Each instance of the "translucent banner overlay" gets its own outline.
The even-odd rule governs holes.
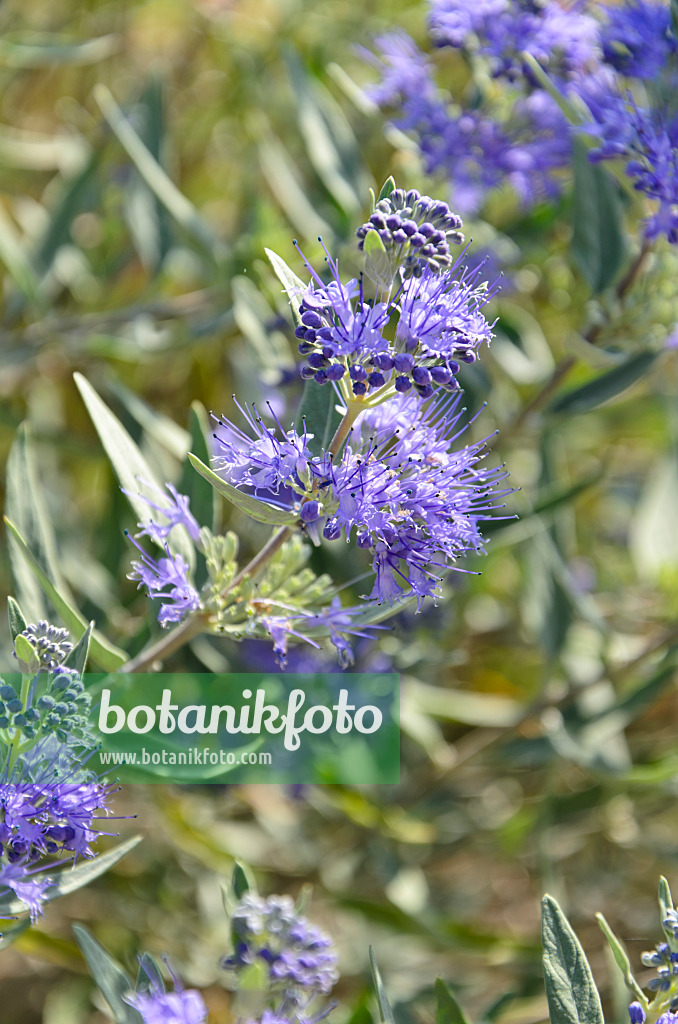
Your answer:
[[[85,681],[92,698],[91,725],[100,746],[88,764],[97,773],[128,783],[222,784],[226,783],[313,784],[396,784],[400,779],[399,675],[390,673],[319,674],[179,674],[87,675]]]

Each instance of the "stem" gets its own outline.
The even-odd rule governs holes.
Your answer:
[[[202,611],[187,619],[177,627],[161,638],[157,642],[123,665],[119,671],[127,673],[140,672],[150,668],[157,662],[162,662],[171,654],[182,647],[206,629],[210,615],[208,611]],[[280,527],[258,553],[231,581],[221,594],[221,598],[236,588],[244,579],[256,576],[270,560],[275,553],[294,532],[294,527]]]
[[[11,773],[20,751],[21,733],[20,729],[15,728],[14,735],[10,745],[8,756],[7,769],[8,775]],[[24,708],[27,700],[31,679],[30,675],[22,674],[22,678],[20,694],[20,699]]]
[[[336,457],[340,452],[356,419],[366,406],[362,403],[358,403],[353,401],[347,401],[347,410],[334,435],[328,447],[328,453]]]
[[[142,672],[150,668],[157,662],[162,662],[172,653],[187,643],[201,632],[202,632],[207,622],[208,615],[203,611],[189,618],[149,647],[123,665],[118,671],[126,673]]]
[[[246,578],[253,578],[263,569],[277,551],[295,532],[295,527],[282,526],[274,533],[266,544],[258,553],[233,579],[221,593],[221,597],[225,596],[239,585]]]

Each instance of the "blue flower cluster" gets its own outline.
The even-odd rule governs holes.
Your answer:
[[[296,329],[299,351],[306,361],[300,375],[321,384],[342,382],[347,397],[377,394],[380,399],[412,390],[422,398],[430,398],[436,386],[456,391],[460,362],[473,363],[480,345],[491,342],[493,325],[484,316],[483,309],[496,293],[497,287],[482,280],[483,263],[470,270],[463,264],[463,254],[453,262],[447,239],[458,234],[455,226],[446,233],[432,224],[462,224],[444,203],[437,203],[415,190],[405,193],[397,188],[388,199],[380,200],[370,220],[357,231],[363,246],[371,233],[377,236],[387,258],[392,287],[382,301],[366,299],[362,278],[342,283],[337,262],[326,254],[331,280],[326,284],[305,260],[313,279],[300,298],[300,324]],[[402,220],[400,215],[385,215],[384,208],[390,203],[394,209],[404,199],[408,201],[407,214],[422,217],[419,208],[422,203],[432,219],[419,225],[419,230],[408,236],[403,228],[393,228],[396,221],[417,228],[415,220]]]
[[[371,552],[375,577],[370,599],[382,604],[414,595],[419,601],[436,595],[441,571],[452,566],[460,555],[484,550],[479,524],[488,519],[508,490],[497,491],[496,484],[506,475],[503,467],[488,469],[481,464],[487,452],[484,441],[459,447],[455,444],[464,432],[459,396],[441,396],[424,404],[417,394],[393,398],[359,414],[340,459],[329,451],[314,455],[308,447],[308,435],[292,430],[277,434],[258,417],[248,417],[253,436],[244,435],[226,420],[221,420],[215,437],[217,446],[216,467],[225,480],[258,494],[263,490],[281,506],[296,511],[306,528],[320,529],[325,540],[353,539],[357,547]]]
[[[235,974],[236,981],[246,977],[248,970],[264,967],[266,979],[261,985],[267,1005],[258,1021],[252,1020],[247,1024],[316,1024],[332,1010],[331,1004],[312,1015],[307,1012],[318,996],[327,996],[338,979],[337,958],[331,938],[303,917],[289,896],[262,897],[252,892],[247,892],[235,908],[231,918],[234,952],[223,959],[222,966]]]
[[[484,68],[476,80],[472,106],[446,96],[436,85],[432,64],[407,35],[397,31],[376,40],[377,56],[364,51],[367,60],[378,67],[380,81],[367,92],[379,106],[393,108],[396,126],[416,136],[429,173],[442,170],[450,180],[456,207],[471,213],[482,206],[489,191],[509,182],[525,207],[558,193],[571,156],[571,139],[580,132],[598,139],[599,144],[591,153],[592,160],[622,157],[635,188],[659,205],[646,222],[646,238],[665,235],[674,245],[678,240],[678,61],[669,5],[659,0],[630,0],[618,6],[571,4],[566,6],[552,0],[537,4],[527,0],[430,0],[429,35],[433,48],[450,47],[464,52],[473,68]],[[563,96],[581,110],[584,124],[574,128],[553,98],[536,79],[526,54],[540,65]]]

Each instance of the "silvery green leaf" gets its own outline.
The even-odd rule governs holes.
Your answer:
[[[552,413],[584,413],[594,409],[625,391],[638,381],[648,374],[658,356],[657,352],[641,352],[628,358],[621,364],[609,370],[578,388],[570,389],[553,402],[548,411]]]
[[[372,978],[379,1011],[380,1019],[383,1024],[395,1024],[395,1018],[389,1001],[385,991],[380,973],[377,964],[373,948],[369,947],[369,954]]]
[[[436,1024],[468,1024],[468,1020],[457,1000],[449,988],[442,979],[438,978],[435,983],[434,989],[437,1001],[436,1012]]]
[[[72,602],[72,596],[64,582],[57,563],[54,531],[45,500],[44,492],[40,485],[32,437],[28,424],[22,424],[18,430],[8,456],[5,513],[16,525],[52,584],[60,590],[68,600]],[[39,587],[20,554],[13,539],[9,538],[8,547],[19,598],[31,622],[46,617],[46,608]]]
[[[139,521],[148,520],[151,514],[155,522],[162,524],[167,520],[156,510],[151,510],[144,497],[157,504],[159,498],[157,491],[164,493],[164,488],[138,447],[118,419],[103,401],[89,382],[81,374],[75,373],[74,379],[103,445],[127,498]],[[181,554],[191,568],[195,566],[195,549],[184,527],[174,527],[169,535],[168,544],[172,552]]]
[[[111,129],[127,153],[141,177],[174,219],[205,251],[211,258],[218,262],[226,253],[226,246],[192,204],[175,185],[144,143],[118,105],[110,91],[102,82],[94,88],[93,95]]]
[[[573,226],[572,253],[593,294],[598,294],[611,285],[620,270],[625,254],[625,238],[622,226],[622,212],[618,184],[606,168],[599,164],[593,164],[588,158],[588,151],[582,140],[575,138],[573,150],[574,181],[573,194]]]
[[[36,579],[44,593],[51,603],[67,628],[74,635],[80,634],[86,631],[88,624],[84,617],[56,587],[47,576],[42,567],[30,550],[23,537],[15,525],[5,517],[5,523],[20,552]],[[126,653],[113,645],[96,630],[91,634],[90,645],[92,660],[104,671],[114,671],[128,660]]]
[[[226,482],[203,463],[192,453],[188,453],[188,459],[199,474],[212,484],[215,489],[233,504],[259,522],[281,526],[295,526],[299,521],[299,517],[295,513],[277,508],[244,493]]]
[[[81,675],[84,673],[87,661],[92,635],[94,628],[94,623],[93,621],[88,624],[87,628],[74,648],[70,653],[64,662],[65,666],[73,669]]]
[[[659,883],[658,896],[662,925],[667,916],[668,911],[674,908],[671,892],[667,879],[661,875]]]
[[[105,60],[121,46],[121,37],[111,34],[80,42],[63,42],[31,33],[20,39],[4,39],[0,41],[0,63],[9,67],[27,69],[50,67],[56,64],[86,65]]]
[[[125,997],[133,995],[133,986],[124,971],[98,942],[87,929],[80,925],[74,925],[73,930],[78,944],[92,976],[110,1007],[116,1024],[143,1024],[142,1015],[125,1001]]]
[[[381,201],[383,199],[387,199],[396,188],[396,183],[394,177],[390,176],[384,183],[378,195],[377,202]]]
[[[605,1024],[599,996],[586,956],[569,922],[555,899],[546,894],[542,900],[542,938],[543,952],[542,959],[551,1024]]]
[[[139,969],[135,991],[140,992],[147,992],[153,990],[165,993],[165,983],[160,968],[156,961],[150,954],[145,952],[139,958]]]
[[[629,959],[625,949],[610,927],[602,913],[597,913],[596,918],[608,942],[614,961],[621,972],[626,985],[634,994],[637,1000],[647,1009],[648,1000],[632,973]]]
[[[180,493],[188,495],[192,512],[199,524],[209,526],[213,533],[217,533],[219,529],[219,503],[213,488],[207,480],[193,471],[190,461],[186,458],[177,487]],[[209,434],[209,418],[203,405],[195,400],[191,405],[189,420],[191,439],[191,450],[205,463],[209,460],[211,452],[208,442]]]
[[[33,675],[39,671],[40,667],[40,661],[35,648],[31,642],[23,635],[18,635],[14,642],[14,647],[19,669],[23,675]]]
[[[27,627],[27,623],[16,600],[10,596],[8,598],[8,612],[11,640],[14,641],[18,634],[24,631]]]
[[[30,917],[29,915],[10,927],[3,927],[2,934],[0,934],[0,951],[12,944],[22,934],[30,927],[31,923]]]
[[[305,382],[300,406],[296,419],[299,430],[303,429],[304,424],[309,435],[313,435],[308,441],[308,446],[314,455],[319,455],[327,449],[341,421],[341,415],[337,410],[337,397],[333,387],[329,385],[322,386],[312,379]]]
[[[389,290],[393,282],[394,273],[390,258],[380,237],[376,230],[369,230],[365,237],[363,247],[365,255],[365,273],[379,286]]]
[[[86,860],[82,860],[73,867],[67,866],[57,871],[45,871],[35,878],[48,876],[53,879],[53,883],[46,892],[46,901],[50,902],[62,896],[67,895],[85,886],[108,870],[141,842],[141,836],[136,836],[118,845],[108,852]],[[14,896],[0,899],[0,916],[5,917],[28,912],[28,908],[24,901]]]
[[[302,295],[307,286],[289,267],[283,259],[270,249],[265,248],[265,252],[277,277],[288,297],[294,322],[297,327],[301,324],[301,318],[299,310]]]
[[[234,864],[231,880],[231,889],[235,902],[239,901],[249,892],[256,894],[256,883],[248,867],[241,862],[236,860]]]

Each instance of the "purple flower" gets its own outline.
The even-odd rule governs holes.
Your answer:
[[[131,996],[124,997],[125,1001],[140,1013],[144,1024],[204,1024],[207,1020],[207,1009],[201,994],[197,990],[185,989],[176,973],[171,971],[175,992],[165,992],[160,978],[147,973],[150,983],[148,992],[138,992]]]
[[[646,1014],[642,1006],[639,1002],[635,1001],[629,1005],[629,1015],[631,1024],[644,1024],[646,1018]]]
[[[41,620],[34,624],[28,625],[20,635],[26,638],[34,648],[42,666],[54,672],[66,659],[74,648],[67,630],[51,625],[45,620]]]
[[[139,587],[146,585],[150,598],[158,598],[162,601],[158,614],[158,620],[163,627],[172,622],[180,622],[188,613],[199,610],[200,600],[198,592],[189,579],[189,566],[181,554],[172,554],[165,545],[166,557],[155,560],[143,550],[136,540],[129,538],[141,554],[141,558],[132,563],[132,572],[128,575],[128,579],[139,580]]]
[[[552,73],[561,74],[588,66],[599,58],[598,24],[591,16],[583,12],[579,2],[566,8],[551,0],[537,6],[528,0],[455,0],[432,0],[429,28],[434,45],[468,49],[489,57],[494,74],[512,78],[523,74],[522,53],[527,52]]]
[[[648,81],[654,81],[676,52],[677,43],[671,29],[670,7],[667,3],[636,0],[617,6],[605,7],[605,22],[600,30],[604,59],[613,67],[624,75]]]
[[[180,494],[172,483],[165,484],[169,499],[163,491],[146,481],[139,481],[144,485],[146,493],[140,495],[149,507],[159,514],[161,521],[157,522],[150,519],[139,524],[141,531],[137,536],[147,535],[159,544],[164,547],[171,530],[178,525],[184,526],[193,541],[198,543],[200,534],[200,527],[190,510],[188,496]],[[153,490],[158,494],[160,501],[155,503],[148,496],[148,490]]]
[[[307,472],[311,454],[307,446],[309,438],[305,430],[299,435],[293,427],[286,432],[278,419],[274,416],[276,427],[283,436],[279,437],[275,427],[266,426],[255,407],[250,410],[236,402],[237,407],[247,422],[252,435],[246,434],[230,421],[222,418],[217,419],[218,428],[214,435],[216,453],[214,459],[215,469],[222,474],[227,481],[237,487],[251,487],[255,493],[267,492],[267,500],[271,500],[271,495],[284,495],[287,489],[294,485],[295,480]]]
[[[51,864],[59,863],[56,858],[76,859],[80,856],[93,857],[92,845],[102,832],[99,823],[102,819],[98,811],[108,815],[107,802],[115,787],[97,780],[85,767],[86,759],[73,759],[69,748],[50,737],[24,752],[11,771],[6,770],[0,785],[0,890],[7,887],[28,905],[33,920],[40,913],[51,879],[44,871],[43,858],[52,858]]]
[[[353,649],[348,637],[356,637],[370,639],[372,634],[365,629],[383,628],[378,626],[363,627],[358,624],[370,605],[343,607],[339,598],[335,595],[329,607],[319,612],[300,612],[290,608],[287,614],[268,615],[262,616],[261,622],[265,627],[274,643],[273,650],[278,666],[282,668],[287,667],[289,637],[295,637],[318,649],[320,645],[315,642],[314,636],[329,636],[338,656],[338,660],[340,668],[347,668],[354,663]]]
[[[387,302],[366,303],[360,286],[353,281],[343,285],[336,262],[328,257],[332,280],[326,285],[314,274],[314,283],[303,293],[300,306],[301,326],[296,329],[300,351],[310,366],[301,368],[303,374],[341,382],[341,393],[358,396],[378,392],[380,398],[412,388],[423,398],[430,397],[436,385],[454,391],[459,364],[452,361],[455,355],[466,361],[473,361],[473,350],[493,336],[482,309],[497,291],[480,280],[481,271],[468,272],[462,264],[462,257],[442,269],[434,261],[417,267],[417,272],[409,276],[404,271],[397,279],[397,287]],[[283,483],[277,463],[280,445],[292,442],[296,456],[309,454],[297,435],[288,433],[282,442],[266,435],[265,469],[272,469]],[[414,216],[424,199],[432,222],[455,222],[447,204],[434,202],[414,191],[411,197]],[[252,476],[248,440],[237,439],[242,458],[241,479]],[[233,466],[236,460],[230,455],[229,481],[238,484]],[[433,229],[432,242],[445,237],[442,229]],[[300,476],[294,461],[287,461],[287,468]],[[249,416],[251,426],[260,434],[263,428]],[[286,482],[292,483],[291,471]]]
[[[332,939],[296,911],[292,899],[287,896],[271,896],[267,900],[248,892],[233,911],[231,922],[236,944],[236,952],[222,961],[222,966],[235,971],[260,961],[268,965],[270,986],[283,997],[283,1003],[306,1005],[316,994],[328,994],[338,978],[337,957],[332,948]]]
[[[311,524],[314,528],[324,520],[323,535],[330,542],[342,537],[371,552],[375,582],[370,598],[378,603],[396,601],[414,594],[419,602],[436,594],[442,571],[455,567],[456,560],[466,553],[484,551],[480,525],[497,507],[496,500],[511,492],[495,488],[505,474],[503,468],[487,469],[481,465],[486,453],[484,443],[455,447],[466,427],[458,427],[462,414],[457,397],[443,396],[424,406],[415,393],[381,403],[361,414],[338,461],[326,453],[303,456],[302,471],[278,481],[286,485],[290,508],[299,509],[303,501],[316,501],[318,518]],[[280,608],[265,619],[279,654],[284,658],[288,635],[304,636],[304,624],[296,610]],[[407,352],[392,361],[399,380],[424,380],[420,373],[434,374],[441,367],[417,365]],[[430,384],[416,383],[412,392],[433,389]],[[277,483],[273,467],[269,487],[275,492]],[[329,629],[339,638],[346,629]],[[336,606],[332,614],[342,614]]]

